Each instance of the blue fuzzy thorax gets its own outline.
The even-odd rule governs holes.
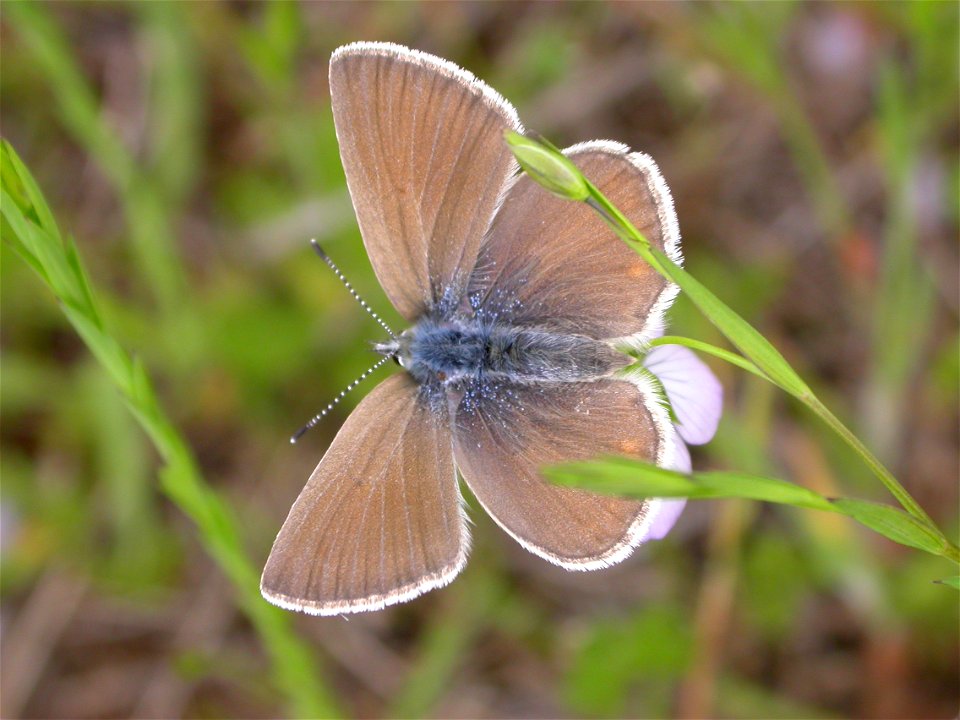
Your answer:
[[[474,317],[443,320],[425,318],[399,336],[397,353],[400,363],[420,384],[431,386],[439,383],[445,386],[473,380],[491,380],[522,384],[592,380],[605,376],[627,364],[629,359],[606,343],[580,335],[554,332],[541,328],[516,326],[500,321],[485,321]]]

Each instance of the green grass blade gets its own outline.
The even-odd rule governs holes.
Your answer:
[[[960,562],[960,550],[950,543],[923,509],[889,471],[850,430],[843,425],[814,394],[773,345],[761,334],[685,270],[649,243],[643,234],[587,179],[589,195],[586,201],[628,246],[643,258],[659,273],[679,286],[703,314],[772,382],[803,402],[848,444],[909,513],[941,538],[949,556]],[[548,144],[540,144],[544,152],[560,152]]]
[[[88,312],[92,312],[92,307],[86,307],[86,297],[82,285],[76,277],[69,261],[63,250],[63,246],[53,242],[49,234],[29,219],[24,211],[29,209],[19,206],[5,188],[0,190],[0,210],[18,244],[18,249],[31,258],[31,266],[40,271],[43,278],[61,300],[76,307],[81,307]],[[3,152],[8,148],[4,144]]]
[[[851,498],[829,499],[807,488],[780,479],[727,471],[701,472],[688,475],[640,461],[624,458],[606,458],[595,461],[565,464],[544,469],[545,477],[559,484],[600,493],[636,498],[741,499],[787,505],[803,508],[843,514],[896,543],[923,550],[932,554],[952,558],[950,548],[939,535],[917,519],[895,507]]]
[[[639,498],[658,497],[704,499],[748,499],[826,511],[838,511],[827,499],[804,487],[774,478],[731,472],[707,472],[688,475],[651,464],[625,458],[609,458],[589,462],[565,464],[545,469],[544,474],[551,480],[560,484],[596,492]]]
[[[893,475],[846,426],[841,423],[820,401],[770,342],[685,270],[672,262],[665,254],[654,248],[646,248],[647,253],[654,259],[653,265],[676,283],[723,334],[774,383],[801,401],[839,435],[851,447],[905,509],[919,521],[939,534],[943,541],[948,542],[928,515]]]
[[[588,204],[598,211],[611,228],[636,252],[661,274],[678,285],[698,308],[767,378],[792,395],[799,398],[811,394],[810,390],[778,351],[768,340],[695,278],[660,251],[652,247],[643,235],[593,184],[588,182],[590,193]]]
[[[894,507],[862,500],[846,498],[839,498],[832,501],[839,510],[869,528],[900,544],[910,546],[937,555],[943,554],[946,548],[942,539],[925,525],[913,517]]]
[[[258,573],[246,555],[239,526],[228,503],[205,483],[190,448],[160,406],[146,370],[140,362],[128,354],[100,323],[86,288],[91,287],[78,256],[73,247],[29,217],[34,208],[47,206],[37,188],[34,199],[28,199],[28,192],[12,196],[14,177],[22,187],[37,187],[9,143],[0,144],[4,167],[17,169],[15,173],[2,173],[2,216],[40,277],[59,300],[64,314],[115,384],[127,405],[158,449],[165,465],[160,472],[161,488],[197,526],[202,543],[233,584],[239,601],[271,656],[276,684],[286,696],[295,716],[328,717],[340,715],[334,700],[322,683],[313,653],[293,633],[289,616],[260,598]],[[56,231],[55,223],[46,222],[46,227]]]
[[[113,186],[123,204],[139,269],[153,294],[167,313],[173,314],[184,298],[185,281],[175,248],[175,241],[170,219],[175,213],[161,198],[150,175],[139,168],[133,156],[121,142],[119,134],[110,127],[93,91],[83,74],[62,30],[43,3],[11,2],[4,5],[6,19],[31,50],[37,65],[47,78],[63,124],[99,165]],[[46,228],[53,218],[47,211],[39,223]],[[35,207],[42,209],[43,205],[34,202]]]
[[[60,232],[51,211],[35,181],[15,152],[4,152],[0,161],[2,168],[3,187],[9,189],[10,194],[16,196],[20,207],[29,208],[28,213],[39,226],[43,230],[53,237],[60,237]],[[22,190],[25,197],[21,200],[19,190]]]
[[[714,356],[766,380],[770,380],[757,366],[741,356],[705,342],[689,338],[677,336],[662,336],[649,342],[650,348],[665,345],[679,345]]]
[[[787,362],[779,351],[760,333],[685,270],[671,261],[665,254],[653,247],[649,251],[665,271],[668,277],[675,282],[714,325],[769,379],[791,395],[799,398],[811,392],[808,387]]]
[[[39,260],[38,255],[36,236],[42,232],[38,227],[29,223],[21,210],[17,201],[4,189],[0,194],[0,209],[4,222],[4,238],[28,263],[42,278],[46,284],[52,285],[53,281],[43,263]]]
[[[803,399],[804,403],[820,417],[822,421],[826,424],[852,448],[853,448],[878,479],[884,484],[891,493],[910,514],[938,534],[944,543],[953,548],[952,553],[956,553],[957,560],[960,561],[960,554],[935,525],[930,517],[880,460],[876,458],[858,437],[848,428],[816,397],[811,394],[808,398]]]

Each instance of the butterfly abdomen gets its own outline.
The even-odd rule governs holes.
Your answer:
[[[437,381],[451,383],[466,379],[488,378],[523,384],[542,382],[584,381],[606,376],[627,364],[629,359],[605,343],[584,336],[549,332],[538,328],[518,327],[503,323],[490,324],[474,320],[442,323],[423,321],[412,329],[409,342],[403,352],[408,356],[402,363],[420,383]]]

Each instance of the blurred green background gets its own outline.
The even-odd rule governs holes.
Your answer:
[[[144,363],[164,408],[186,437],[205,479],[237,517],[246,562],[258,570],[287,511],[335,431],[370,382],[295,447],[286,438],[372,362],[369,342],[382,334],[311,252],[307,240],[318,237],[367,301],[393,325],[403,326],[377,285],[363,250],[345,187],[329,105],[326,64],[334,47],[355,40],[392,40],[449,58],[485,79],[515,104],[524,123],[562,146],[597,137],[620,140],[654,155],[674,192],[689,270],[769,336],[827,403],[878,453],[937,522],[955,538],[958,526],[958,7],[956,3],[808,4],[602,3],[7,3],[1,9],[3,134],[33,172],[64,232],[74,236],[110,334]],[[932,581],[957,572],[941,559],[893,545],[835,516],[731,501],[692,503],[671,535],[607,572],[569,574],[526,553],[473,506],[475,548],[466,571],[450,587],[391,610],[338,620],[250,610],[251,589],[230,585],[192,522],[158,488],[159,456],[40,280],[5,242],[0,247],[2,291],[2,717],[263,717],[335,714],[360,717],[955,717],[960,694],[957,593]],[[695,453],[695,466],[773,474],[824,492],[890,501],[862,464],[809,415],[754,377],[710,361],[728,392],[717,440]],[[672,331],[720,344],[718,334],[681,298],[672,312]]]

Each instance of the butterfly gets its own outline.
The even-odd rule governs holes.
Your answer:
[[[514,108],[492,88],[449,61],[395,44],[358,42],[336,49],[329,64],[332,107],[343,166],[365,247],[385,294],[411,327],[375,347],[402,367],[372,390],[349,416],[293,506],[274,543],[260,582],[263,596],[278,606],[321,616],[380,609],[448,584],[466,564],[471,539],[457,475],[498,525],[529,551],[568,570],[594,570],[623,561],[642,541],[666,534],[683,505],[679,501],[622,499],[549,484],[539,474],[542,466],[606,455],[624,455],[671,467],[690,467],[684,441],[701,442],[713,435],[719,415],[718,384],[703,364],[683,348],[658,348],[647,359],[659,356],[665,387],[681,425],[676,428],[649,373],[632,371],[625,347],[639,348],[662,331],[664,314],[678,291],[621,242],[588,206],[554,197],[521,173],[503,138],[505,130],[524,131]],[[655,246],[680,263],[679,229],[669,190],[652,158],[614,142],[593,140],[563,151]]]

